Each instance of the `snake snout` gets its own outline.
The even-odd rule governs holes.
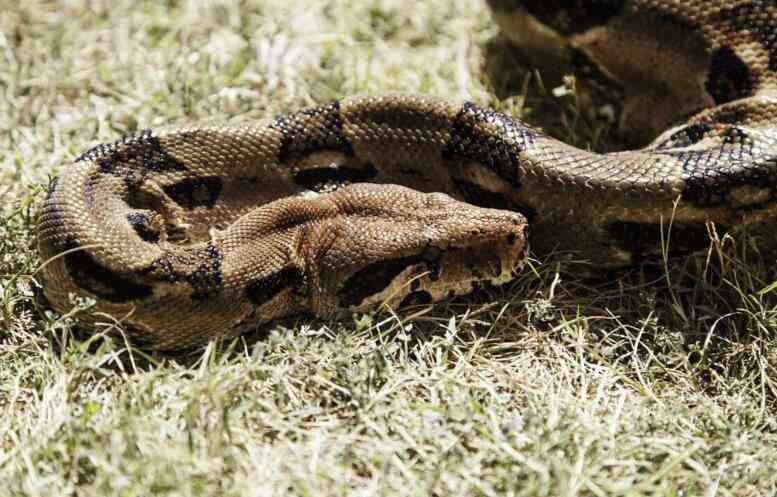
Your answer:
[[[477,207],[456,200],[446,195],[421,193],[394,185],[359,185],[341,190],[335,194],[336,201],[347,201],[349,206],[359,205],[358,210],[350,210],[348,215],[334,219],[315,236],[328,239],[326,254],[319,253],[311,265],[315,280],[313,304],[314,312],[324,314],[362,310],[378,304],[394,307],[411,303],[426,303],[468,293],[484,284],[500,285],[510,280],[523,263],[528,246],[526,219],[518,213]],[[352,197],[358,198],[360,202],[349,202]]]

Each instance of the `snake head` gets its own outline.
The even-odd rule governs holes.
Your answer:
[[[386,304],[392,307],[412,303],[424,303],[468,293],[482,284],[500,285],[510,280],[523,263],[528,249],[526,220],[520,213],[476,207],[440,193],[423,193],[396,185],[359,184],[340,189],[327,197],[327,201],[340,214],[312,226],[306,233],[300,254],[306,261],[311,311],[319,315],[327,316],[362,310],[377,304]]]

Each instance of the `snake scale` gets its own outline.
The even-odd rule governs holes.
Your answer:
[[[575,73],[578,92],[588,108],[612,120],[619,133],[644,148],[601,154],[574,148],[513,117],[470,103],[416,95],[353,96],[265,121],[231,126],[195,125],[156,131],[143,130],[84,152],[53,181],[42,205],[38,223],[39,251],[46,262],[42,274],[45,298],[55,309],[68,310],[73,294],[95,298],[98,310],[120,320],[132,336],[158,349],[186,348],[218,336],[232,336],[279,317],[306,312],[328,317],[383,303],[428,302],[467,292],[482,284],[502,284],[514,276],[526,257],[530,234],[533,251],[572,250],[595,266],[623,266],[661,251],[661,229],[672,219],[672,250],[689,252],[706,246],[709,222],[729,232],[754,223],[770,223],[777,215],[777,0],[488,0],[503,34],[527,53]]]

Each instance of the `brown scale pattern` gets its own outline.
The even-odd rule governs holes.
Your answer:
[[[662,224],[673,217],[675,252],[691,251],[703,246],[707,221],[726,231],[777,218],[777,93],[775,89],[775,2],[763,0],[491,0],[496,20],[515,41],[550,44],[560,63],[575,62],[582,99],[614,118],[625,138],[649,144],[638,150],[601,154],[573,148],[510,116],[470,103],[413,95],[351,97],[262,122],[233,126],[203,125],[142,132],[87,150],[54,181],[42,205],[38,224],[39,248],[47,263],[43,269],[44,293],[53,307],[66,312],[71,293],[97,298],[99,310],[121,320],[133,336],[154,348],[186,348],[218,336],[233,335],[279,317],[305,312],[328,317],[380,304],[423,303],[465,293],[484,284],[504,284],[522,266],[528,247],[528,215],[535,251],[573,250],[597,266],[621,266],[658,253]]]

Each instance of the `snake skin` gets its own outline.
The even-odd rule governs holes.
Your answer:
[[[146,130],[86,151],[53,182],[41,208],[38,227],[40,253],[47,262],[42,272],[45,296],[54,309],[68,310],[72,294],[97,298],[97,309],[121,321],[133,337],[159,349],[187,348],[218,336],[232,336],[279,317],[299,313],[333,316],[384,303],[426,302],[468,292],[482,284],[502,284],[514,276],[526,257],[530,225],[533,251],[570,250],[597,266],[623,266],[661,252],[661,230],[672,219],[671,251],[690,252],[706,246],[709,222],[726,232],[774,220],[777,203],[777,1],[767,0],[489,0],[504,35],[531,55],[575,72],[581,97],[590,109],[613,120],[618,131],[630,141],[648,145],[638,150],[597,154],[559,142],[522,121],[476,104],[423,96],[395,95],[346,98],[263,122],[232,126],[201,125],[156,131]]]

